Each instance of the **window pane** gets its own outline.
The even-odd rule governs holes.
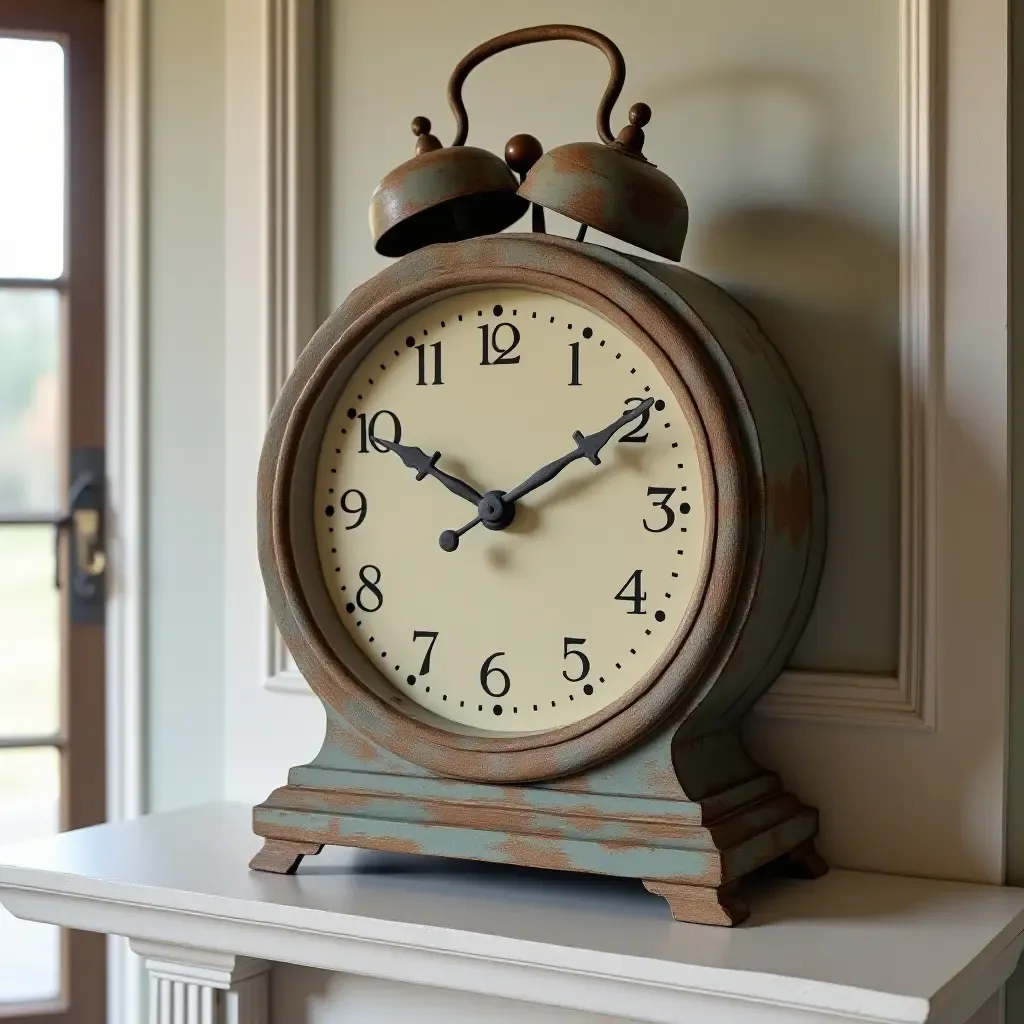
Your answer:
[[[4,141],[0,151],[0,277],[55,278],[63,273],[64,254],[64,51],[58,43],[47,40],[0,37],[0,140]]]
[[[58,498],[60,421],[59,357],[61,330],[61,296],[54,290],[0,289],[0,513],[56,512],[60,505]]]
[[[0,526],[0,737],[12,738],[56,734],[60,724],[59,681],[59,593],[55,585],[55,559],[53,526]]]
[[[0,845],[54,834],[60,829],[60,764],[58,751],[50,749],[0,750]],[[23,1003],[40,1002],[56,998],[60,988],[60,960],[59,931],[56,927],[20,921],[0,907],[0,1017],[4,1003]]]

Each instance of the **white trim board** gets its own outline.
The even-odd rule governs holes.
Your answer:
[[[108,821],[121,822],[137,818],[144,810],[146,732],[144,714],[146,677],[144,644],[145,588],[145,330],[145,192],[146,110],[145,96],[146,0],[106,0],[107,143],[107,308],[107,424],[108,542],[111,566],[106,629],[106,796]],[[108,947],[108,1021],[118,1024],[137,1019],[142,1007],[142,968],[124,940],[113,936]]]
[[[496,868],[480,874],[452,861],[422,872],[418,858],[330,848],[294,877],[251,872],[246,864],[261,842],[251,832],[248,806],[215,804],[9,847],[0,854],[0,900],[19,917],[129,935],[143,951],[154,943],[173,944],[176,963],[208,966],[227,954],[565,1007],[664,1024],[687,1020],[711,1024],[963,1024],[1007,979],[1024,946],[1024,890],[839,871],[812,882],[781,882],[750,892],[753,914],[746,927],[723,929],[671,922],[666,905],[634,880],[616,882],[560,873]]]

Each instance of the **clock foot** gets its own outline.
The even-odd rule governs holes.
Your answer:
[[[266,838],[262,849],[250,861],[249,867],[254,870],[280,874],[294,874],[304,856],[319,854],[323,848],[322,844],[298,842]]]
[[[669,904],[673,920],[684,922],[729,927],[739,924],[749,916],[749,909],[746,903],[735,895],[737,886],[735,882],[716,887],[698,886],[658,880],[644,879],[644,885],[649,891],[666,899]]]
[[[782,872],[789,877],[809,880],[819,878],[828,872],[829,868],[826,862],[817,851],[812,840],[808,841],[795,848],[781,860]]]

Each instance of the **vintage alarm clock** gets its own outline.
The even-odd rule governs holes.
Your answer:
[[[425,118],[415,119],[416,155],[381,181],[369,217],[377,251],[402,258],[350,294],[303,350],[271,416],[258,474],[259,558],[275,620],[299,668],[327,710],[324,748],[254,811],[254,830],[266,840],[252,868],[287,873],[326,843],[632,877],[666,898],[676,919],[730,926],[747,916],[735,883],[773,860],[811,877],[826,869],[813,847],[818,819],[744,752],[737,723],[782,670],[812,608],[825,550],[825,503],[819,450],[808,412],[783,361],[750,315],[721,288],[671,263],[640,258],[581,241],[587,225],[673,262],[680,257],[688,220],[684,194],[642,154],[649,107],[636,103],[627,126],[613,137],[609,114],[625,79],[623,56],[609,39],[589,29],[555,24],[509,33],[476,48],[453,71],[448,96],[459,126],[453,145],[442,147]],[[509,47],[550,39],[575,39],[601,48],[612,70],[596,119],[601,141],[542,149],[530,135],[511,138],[505,159],[470,146],[461,84],[478,62]],[[544,208],[581,223],[578,241],[544,233]],[[502,233],[533,205],[533,234]]]

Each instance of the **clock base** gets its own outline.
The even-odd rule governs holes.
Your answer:
[[[266,839],[263,846],[250,862],[250,868],[270,873],[283,874],[294,874],[304,857],[320,854],[324,844],[295,842],[284,840]]]
[[[292,874],[303,857],[333,845],[635,878],[668,902],[675,920],[726,926],[738,925],[748,914],[737,894],[737,883],[747,875],[771,863],[798,877],[814,878],[828,870],[812,845],[818,829],[817,812],[784,791],[777,776],[760,768],[746,754],[734,729],[685,741],[668,728],[615,761],[576,776],[525,785],[499,786],[442,778],[398,758],[362,737],[344,720],[329,711],[328,743],[314,763],[292,769],[288,783],[254,809],[254,831],[266,841],[250,865],[254,870]]]
[[[737,895],[738,883],[734,881],[718,887],[697,886],[645,879],[643,884],[652,893],[663,897],[668,902],[672,916],[676,921],[729,927],[742,923],[750,914],[749,905]]]

